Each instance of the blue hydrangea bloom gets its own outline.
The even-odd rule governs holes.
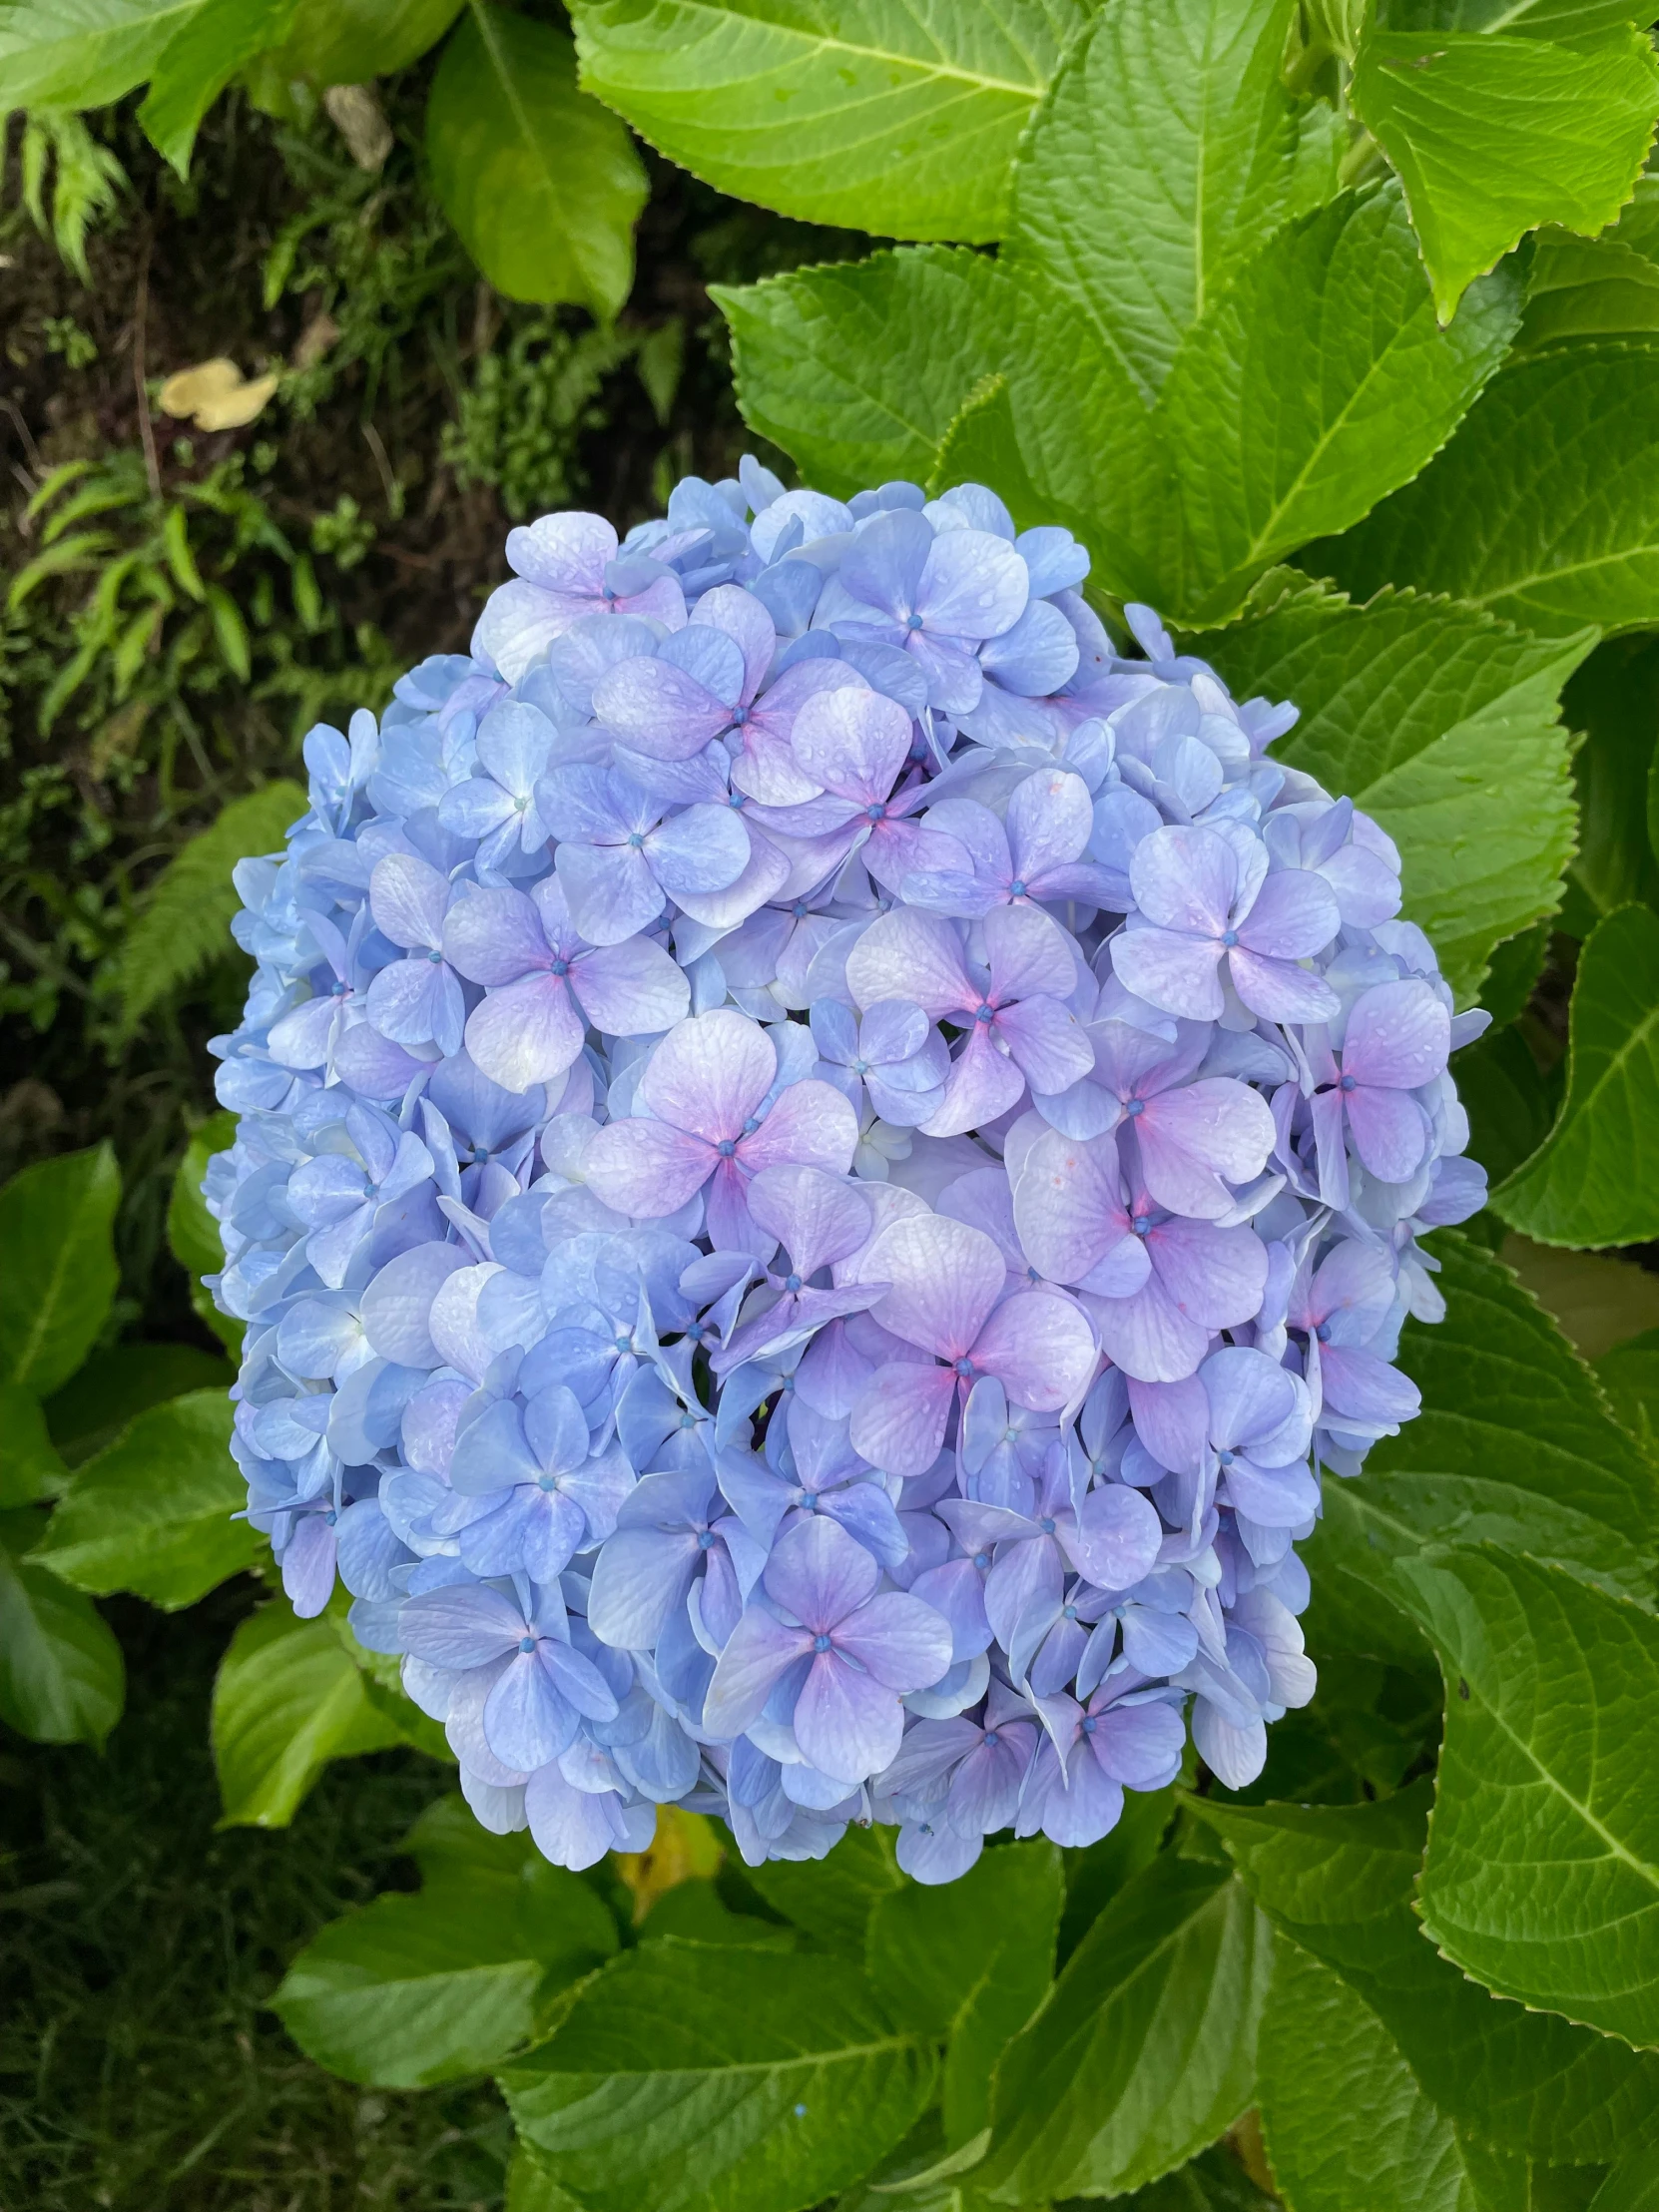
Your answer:
[[[387,712],[306,740],[311,806],[279,855],[242,864],[237,937],[259,963],[241,1028],[215,1045],[239,1137],[208,1171],[227,1256],[215,1295],[247,1328],[234,1445],[296,1610],[316,1614],[342,1579],[360,1641],[400,1658],[409,1696],[445,1728],[476,1816],[573,1868],[649,1841],[660,1803],[719,1814],[748,1861],[822,1857],[850,1821],[898,1823],[900,1862],[922,1882],[954,1879],[998,1830],[1085,1846],[1179,1769],[1187,1739],[1230,1787],[1259,1774],[1270,1723],[1315,1690],[1298,1625],[1323,1468],[1345,1476],[1418,1407],[1392,1358],[1403,1319],[1442,1311],[1419,1234],[1483,1203],[1447,1058],[1485,1019],[1457,1014],[1422,931],[1400,918],[1399,855],[1380,826],[1267,753],[1295,709],[1231,697],[1142,607],[1126,610],[1140,651],[1121,656],[1079,593],[1088,558],[1063,529],[1017,531],[992,492],[890,484],[841,504],[746,464],[736,482],[680,484],[665,517],[619,541],[599,517],[555,514],[517,531],[468,655],[429,659],[402,681]]]

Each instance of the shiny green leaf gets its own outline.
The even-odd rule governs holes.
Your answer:
[[[39,1512],[28,1508],[0,1516],[0,1720],[34,1742],[102,1744],[121,1714],[126,1684],[121,1646],[89,1600],[24,1555],[33,1546],[45,1525]]]
[[[1005,223],[1009,169],[1020,138],[1060,59],[1065,42],[1087,17],[1081,0],[1005,0],[995,9],[943,0],[578,0],[573,9],[584,85],[665,154],[723,192],[810,222],[844,225],[886,237],[980,241],[997,237]]]
[[[213,1693],[212,1736],[224,1809],[222,1826],[285,1827],[316,1776],[329,1760],[385,1748],[403,1741],[403,1734],[367,1699],[361,1675],[327,1617],[300,1621],[281,1597],[256,1611],[239,1626],[222,1660]]]
[[[615,117],[577,88],[574,49],[562,31],[484,0],[474,0],[444,48],[427,104],[426,153],[437,198],[485,277],[511,299],[587,304],[603,321],[615,317],[633,287],[633,228],[649,192],[644,170],[627,132]]]
[[[386,1893],[363,1910],[326,1925],[294,1961],[271,2002],[290,2035],[309,2056],[350,2081],[391,2087],[417,2087],[485,2071],[546,2026],[554,1994],[616,1951],[616,1923],[592,1887],[542,1858],[526,1834],[496,1837],[483,1830],[460,1798],[447,1798],[427,1809],[408,1841],[424,1877],[418,1895]]]
[[[1652,1138],[1659,1121],[1659,913],[1634,903],[1616,910],[1598,925],[1582,951],[1571,1008],[1566,1098],[1558,1119],[1541,1149],[1492,1194],[1492,1207],[1511,1225],[1540,1242],[1578,1248],[1639,1243],[1659,1236],[1659,1151]]]
[[[121,1194],[121,1179],[112,1149],[105,1145],[43,1161],[22,1170],[0,1189],[0,1378],[22,1384],[38,1396],[47,1396],[80,1369],[106,1320],[119,1281],[111,1230]]]
[[[1645,36],[1625,25],[1581,53],[1539,39],[1440,31],[1412,33],[1372,29],[1362,41],[1349,93],[1355,109],[1400,174],[1441,320],[1449,322],[1467,286],[1535,228],[1546,223],[1591,236],[1613,222],[1643,168],[1659,109],[1659,65]]]
[[[232,1575],[250,1567],[268,1543],[245,1519],[232,1519],[247,1506],[247,1481],[229,1452],[234,1408],[226,1391],[209,1389],[174,1398],[140,1413],[121,1437],[77,1469],[36,1555],[72,1586],[98,1596],[128,1590],[169,1611],[194,1603]]]

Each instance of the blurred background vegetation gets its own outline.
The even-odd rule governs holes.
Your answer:
[[[7,128],[0,200],[0,1174],[108,1137],[122,1166],[121,1283],[107,1338],[215,1350],[164,1233],[171,1180],[192,1133],[214,1109],[206,1038],[234,1024],[247,970],[223,933],[228,903],[144,920],[156,881],[190,837],[299,768],[305,729],[383,704],[398,673],[428,653],[463,649],[514,522],[563,504],[591,506],[623,528],[659,507],[678,475],[728,473],[747,443],[732,399],[722,324],[704,287],[859,250],[865,242],[733,204],[653,158],[633,295],[612,328],[579,309],[514,304],[483,283],[432,196],[419,145],[430,59],[374,88],[386,130],[348,108],[276,121],[236,92],[216,107],[182,183],[121,109]],[[246,1576],[176,1616],[121,1598],[105,1606],[127,1653],[130,1714],[103,1750],[26,1745],[0,1727],[0,2206],[7,2212],[344,2212],[344,2207],[485,2207],[501,2203],[510,2131],[488,2085],[406,2096],[357,2090],[309,2064],[262,2006],[293,1951],[342,1907],[414,1876],[398,1840],[449,1777],[417,1752],[385,1752],[325,1774],[287,1831],[222,1831],[206,1718],[226,1637],[260,1593]],[[224,357],[244,380],[174,417],[160,403],[170,378]]]

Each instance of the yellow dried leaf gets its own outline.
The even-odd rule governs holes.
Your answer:
[[[709,1820],[672,1804],[659,1807],[656,1835],[652,1844],[644,1853],[612,1855],[616,1871],[635,1899],[635,1920],[641,1919],[658,1897],[682,1882],[696,1878],[711,1879],[718,1871],[725,1853]]]
[[[159,402],[164,412],[177,418],[191,418],[203,432],[239,428],[255,420],[276,390],[277,376],[273,373],[247,381],[238,366],[228,358],[218,357],[174,373],[162,387]]]

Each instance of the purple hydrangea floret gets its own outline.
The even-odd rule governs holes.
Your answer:
[[[998,1830],[1087,1846],[1196,1751],[1230,1788],[1259,1775],[1269,1724],[1315,1691],[1299,1625],[1323,1469],[1346,1477],[1419,1405],[1393,1359],[1402,1321],[1443,1311],[1419,1236],[1483,1203],[1447,1058],[1485,1019],[1457,1012],[1423,931],[1400,917],[1399,854],[1379,825],[1268,754],[1296,710],[1230,694],[1140,606],[1125,610],[1140,652],[1120,655],[1080,592],[1088,557],[1063,529],[1017,530],[994,493],[892,483],[841,504],[745,463],[738,481],[680,484],[666,516],[622,540],[596,516],[556,514],[518,531],[467,655],[424,661],[386,709],[306,739],[311,805],[279,855],[241,864],[238,939],[258,962],[242,1027],[218,1041],[220,1097],[242,1120],[206,1183],[227,1253],[214,1295],[247,1326],[234,1445],[296,1612],[317,1615],[342,1581],[359,1643],[399,1658],[407,1694],[445,1730],[476,1817],[572,1868],[648,1844],[663,1803],[722,1817],[746,1860],[821,1858],[851,1822],[897,1823],[899,1863],[923,1883],[954,1879]]]

